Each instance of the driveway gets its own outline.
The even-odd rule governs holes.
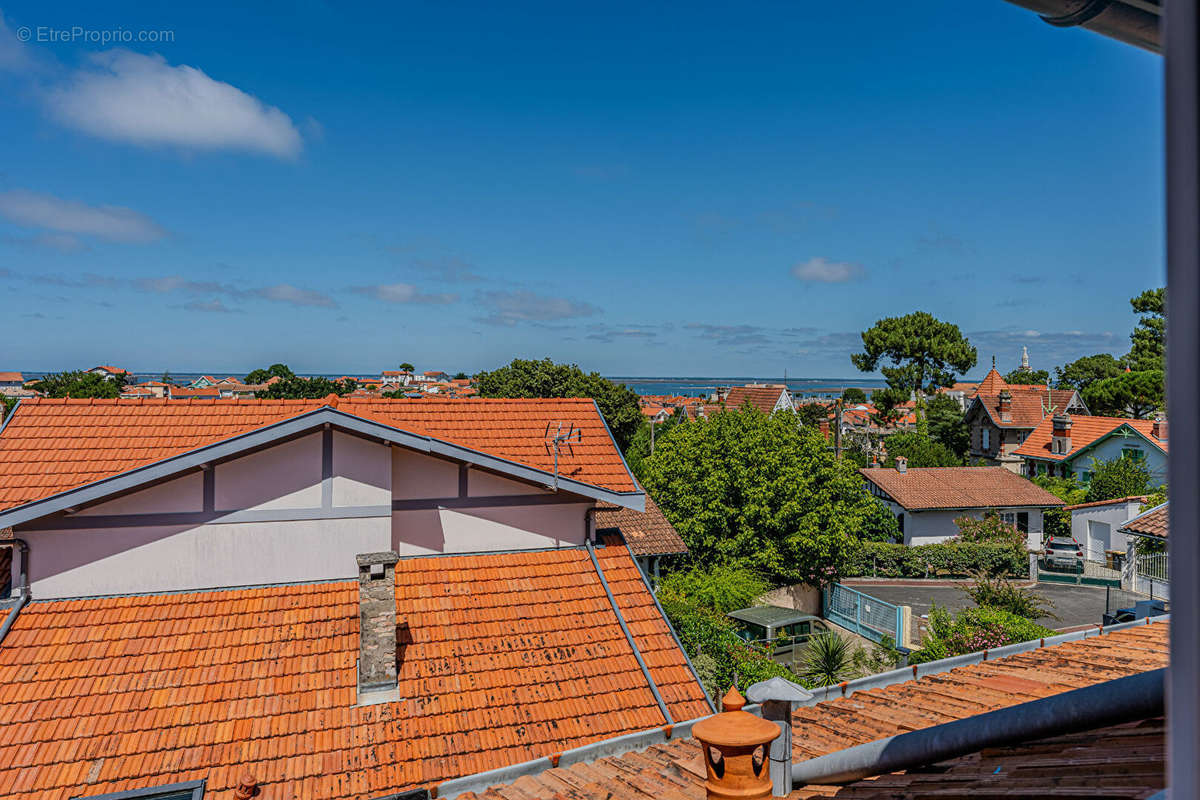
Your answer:
[[[911,606],[915,617],[927,615],[933,603],[955,612],[975,605],[958,585],[948,585],[948,581],[935,581],[927,583],[919,581],[861,581],[849,579],[844,584],[881,600],[895,604]],[[1041,624],[1052,629],[1062,629],[1085,625],[1100,624],[1105,611],[1106,591],[1104,587],[1047,583],[1039,583],[1033,590],[1051,605],[1059,620],[1044,618],[1037,620]]]

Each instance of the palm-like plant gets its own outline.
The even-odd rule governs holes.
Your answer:
[[[802,678],[814,686],[822,687],[838,684],[853,677],[855,673],[854,648],[850,642],[832,631],[813,636],[809,641],[803,654],[800,666]]]

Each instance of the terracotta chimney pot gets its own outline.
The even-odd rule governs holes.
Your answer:
[[[234,795],[235,800],[251,800],[257,793],[257,783],[251,772],[247,771],[242,773],[237,787],[235,788]]]
[[[722,701],[723,712],[704,719],[694,725],[692,733],[701,743],[707,772],[705,786],[708,800],[764,800],[772,795],[772,782],[770,778],[766,746],[781,734],[778,726],[742,710],[745,700],[735,687],[731,688]]]

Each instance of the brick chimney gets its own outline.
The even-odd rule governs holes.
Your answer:
[[[1162,414],[1155,415],[1152,427],[1152,435],[1160,441],[1166,441],[1168,433],[1166,416]]]
[[[903,456],[896,456],[895,461],[895,467],[898,472],[903,474],[907,472],[907,458]]]
[[[766,746],[781,734],[777,725],[742,710],[745,700],[734,686],[722,700],[722,711],[693,725],[692,734],[701,742],[707,776],[705,787],[708,800],[765,800],[773,795]]]
[[[358,672],[358,693],[383,692],[397,689],[397,657],[395,580],[394,573],[399,557],[395,551],[377,552],[357,555],[360,608],[360,646]]]
[[[1002,389],[999,394],[999,403],[998,408],[1000,416],[1001,422],[1012,422],[1012,397],[1011,392],[1007,389]]]
[[[1052,417],[1052,429],[1051,454],[1064,455],[1070,452],[1072,447],[1070,430],[1072,426],[1071,416],[1060,412]]]

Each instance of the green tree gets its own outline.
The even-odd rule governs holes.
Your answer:
[[[659,441],[654,455],[645,460],[643,483],[689,546],[691,562],[702,566],[741,565],[758,571],[773,582],[826,584],[837,577],[852,557],[860,538],[895,536],[897,527],[893,516],[864,490],[863,480],[853,464],[835,459],[826,439],[812,428],[800,426],[792,413],[765,415],[753,408],[714,414],[708,419],[675,427]]]
[[[959,466],[963,464],[962,458],[941,442],[917,431],[902,431],[885,436],[884,443],[888,456],[884,466],[895,466],[895,457],[902,456],[908,459],[909,467],[936,467]]]
[[[1116,376],[1095,381],[1082,393],[1084,401],[1093,414],[1101,416],[1128,416],[1142,420],[1165,405],[1164,372],[1160,369],[1134,372],[1123,372]]]
[[[1003,377],[1007,383],[1014,385],[1043,385],[1049,383],[1049,372],[1046,370],[1031,370],[1027,371],[1018,368],[1013,370]]]
[[[260,397],[275,399],[317,399],[326,397],[330,394],[343,395],[352,393],[357,388],[357,382],[352,379],[335,381],[322,377],[305,378],[293,376],[283,378],[256,395]]]
[[[833,414],[833,409],[831,406],[816,402],[803,403],[796,406],[796,413],[799,417],[803,425],[817,428],[821,423],[830,421]]]
[[[111,378],[82,371],[69,371],[56,374],[50,374],[33,384],[31,388],[51,398],[117,398],[128,379],[124,374]]]
[[[674,572],[663,579],[661,586],[668,591],[672,591],[694,603],[705,606],[723,614],[755,605],[757,599],[771,589],[771,584],[755,571],[742,566],[716,565],[711,567],[695,566],[689,570]]]
[[[1017,616],[1033,620],[1044,618],[1060,619],[1053,612],[1054,605],[1034,591],[1019,586],[1003,576],[994,576],[982,571],[976,571],[971,574],[972,582],[961,587],[965,594],[979,607],[987,606],[1001,609]]]
[[[1141,315],[1131,335],[1132,348],[1126,359],[1134,371],[1165,370],[1165,311],[1166,291],[1163,287],[1146,291],[1129,301],[1135,313]]]
[[[874,391],[871,399],[878,412],[878,418],[881,423],[887,424],[899,420],[904,414],[901,405],[909,400],[909,392],[899,389],[888,388]]]
[[[856,387],[847,387],[842,394],[842,399],[845,404],[854,404],[865,403],[867,400],[867,395],[863,389]]]
[[[1116,499],[1147,494],[1152,480],[1151,474],[1141,461],[1125,457],[1119,457],[1103,462],[1092,460],[1092,475],[1083,502],[1090,502]]]
[[[454,374],[453,379],[458,380],[465,380],[470,377],[464,372],[460,371]]]
[[[15,408],[19,400],[18,398],[12,397],[6,395],[0,394],[0,404],[2,404],[2,408],[0,408],[0,425],[10,415]]]
[[[938,388],[952,385],[956,373],[963,373],[975,366],[978,352],[962,334],[957,325],[939,320],[927,313],[918,311],[902,317],[880,319],[861,335],[864,351],[850,356],[854,366],[864,372],[880,371],[891,388],[917,395],[918,415],[923,417],[923,393],[932,393]],[[890,366],[879,366],[884,359],[890,362]]]
[[[1074,477],[1040,475],[1032,479],[1035,484],[1055,495],[1067,505],[1075,505],[1083,502],[1088,488],[1080,485]],[[1064,536],[1071,536],[1071,513],[1060,508],[1043,510],[1043,533],[1045,537]]]
[[[926,415],[928,423],[929,436],[953,452],[961,461],[969,449],[970,431],[964,420],[964,414],[957,401],[944,394],[937,394],[929,399],[926,409]]]
[[[278,377],[282,379],[291,379],[296,377],[292,370],[286,364],[276,363],[265,369],[262,368],[256,369],[247,374],[244,379],[245,383],[253,385],[262,384],[273,377]]]
[[[404,362],[399,365],[399,369],[404,372],[412,373],[415,369],[414,365],[408,362]]]
[[[622,451],[626,450],[643,421],[638,396],[624,385],[611,382],[595,372],[585,373],[575,364],[557,364],[547,358],[539,361],[516,359],[509,364],[490,371],[481,372],[476,377],[478,395],[487,398],[549,398],[586,397],[594,399],[618,446]]]
[[[1064,366],[1055,368],[1056,377],[1055,384],[1057,389],[1074,389],[1081,392],[1097,381],[1118,376],[1124,371],[1120,362],[1113,356],[1106,352],[1082,357]]]

